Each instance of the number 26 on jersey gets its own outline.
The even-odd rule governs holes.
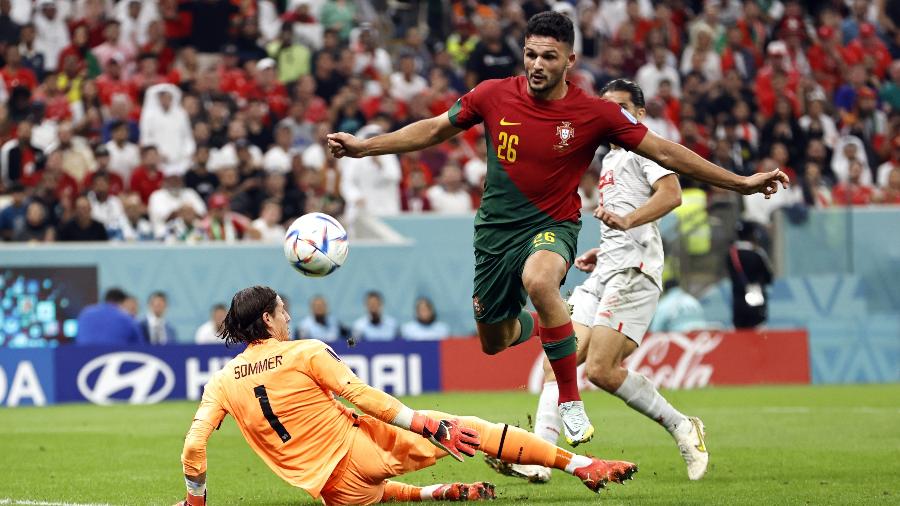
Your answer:
[[[518,146],[519,138],[517,134],[509,134],[505,131],[501,131],[498,136],[499,144],[497,150],[497,158],[502,161],[506,161],[513,164],[516,161],[517,155],[516,147]]]

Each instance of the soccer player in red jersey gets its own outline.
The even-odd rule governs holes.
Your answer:
[[[525,76],[483,81],[457,101],[448,113],[414,123],[397,131],[363,140],[343,132],[328,135],[329,148],[335,157],[358,157],[415,151],[443,142],[476,124],[484,123],[489,157],[484,196],[475,221],[475,273],[473,303],[478,333],[485,353],[494,354],[539,335],[559,385],[559,408],[566,440],[573,446],[589,440],[595,431],[587,417],[577,389],[575,332],[559,288],[574,257],[580,222],[580,202],[576,187],[601,144],[610,142],[654,161],[663,167],[719,187],[746,194],[763,193],[770,196],[790,180],[780,169],[743,178],[711,163],[690,150],[653,134],[616,103],[588,95],[566,81],[566,74],[575,64],[573,24],[560,13],[544,12],[533,16],[527,24],[524,51]],[[537,311],[537,316],[522,309],[529,296]]]

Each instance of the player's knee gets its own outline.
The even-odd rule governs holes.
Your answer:
[[[551,298],[559,298],[559,292],[558,283],[544,276],[529,276],[523,280],[523,284],[527,293],[535,305],[539,305]]]
[[[595,364],[588,364],[586,367],[586,375],[588,380],[599,388],[608,392],[614,392],[618,387],[615,383],[614,377],[610,368]]]

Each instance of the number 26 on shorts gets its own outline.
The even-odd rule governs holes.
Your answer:
[[[533,239],[533,246],[535,247],[546,244],[551,243],[555,243],[555,232],[546,231],[548,232],[541,232],[535,235]]]

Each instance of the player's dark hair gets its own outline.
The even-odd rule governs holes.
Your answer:
[[[525,34],[525,39],[531,36],[545,36],[554,38],[559,41],[567,44],[571,47],[574,43],[574,29],[572,21],[564,15],[553,11],[545,11],[532,16],[527,23]]]
[[[269,333],[263,318],[264,313],[273,313],[277,305],[277,293],[271,288],[264,286],[253,286],[238,291],[233,297],[225,319],[217,335],[225,340],[226,345],[245,343],[251,343],[269,338]]]
[[[630,94],[632,103],[637,107],[645,108],[645,100],[643,92],[639,85],[629,79],[619,78],[609,82],[600,90],[600,96],[608,92],[623,91]]]
[[[375,290],[371,290],[367,292],[365,297],[366,299],[371,298],[373,297],[378,299],[383,302],[383,297],[381,293]]]
[[[106,303],[116,304],[120,304],[126,300],[128,296],[122,289],[116,287],[112,287],[105,292],[104,299]]]
[[[148,298],[148,301],[153,299],[156,298],[160,298],[166,301],[168,300],[167,295],[165,292],[157,290],[151,293]]]

